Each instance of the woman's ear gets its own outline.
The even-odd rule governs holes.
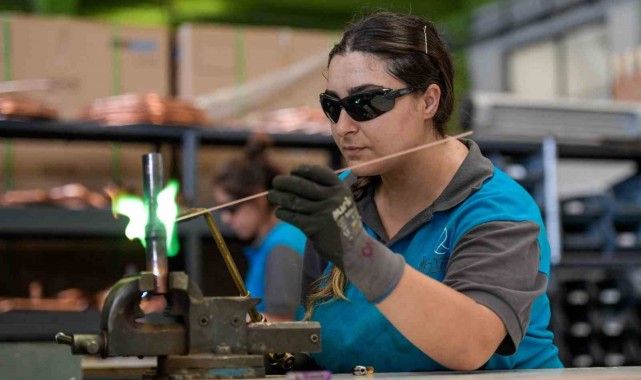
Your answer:
[[[432,119],[438,110],[441,92],[440,87],[436,84],[430,84],[423,94],[422,97],[423,115],[424,119]]]

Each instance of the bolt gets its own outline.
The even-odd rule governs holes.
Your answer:
[[[199,321],[199,324],[204,327],[208,325],[209,319],[206,317],[201,317]]]
[[[316,334],[311,334],[309,338],[312,343],[317,343],[319,340],[319,336]]]
[[[237,327],[241,322],[241,318],[240,318],[237,316],[235,316],[232,320],[231,325],[235,327]]]
[[[89,341],[85,343],[85,347],[84,347],[87,352],[88,353],[94,355],[92,354],[97,354],[100,350],[100,348],[97,342],[95,341]]]
[[[231,347],[225,343],[221,343],[216,347],[215,352],[218,354],[223,354],[223,355],[227,354],[231,354]]]
[[[73,342],[73,337],[60,332],[61,333],[56,334],[55,339],[55,341],[59,344],[64,344],[71,345]]]

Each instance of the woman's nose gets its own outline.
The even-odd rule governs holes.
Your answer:
[[[226,211],[222,211],[220,217],[221,215],[221,221],[226,224],[229,224],[231,221],[231,214],[230,212],[225,210]]]
[[[342,109],[337,123],[333,124],[333,129],[336,134],[341,137],[351,133],[355,133],[358,129],[358,123],[352,119],[346,111]]]

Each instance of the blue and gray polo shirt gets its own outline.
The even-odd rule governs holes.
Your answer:
[[[247,289],[252,297],[263,299],[257,306],[258,311],[280,316],[294,316],[300,296],[302,257],[304,250],[306,238],[302,231],[290,224],[280,221],[272,228],[265,237],[243,250],[248,261],[248,269],[245,280]]]
[[[396,253],[403,255],[408,265],[466,295],[494,311],[505,324],[508,334],[483,369],[562,368],[549,326],[550,306],[545,292],[550,271],[550,250],[539,209],[529,193],[482,155],[476,143],[465,140],[470,152],[449,184],[437,200],[413,218],[393,237],[387,236],[374,202],[374,182],[357,201],[366,231]],[[404,337],[355,286],[348,283],[345,294],[349,300],[335,299],[316,306],[311,319],[321,323],[323,352],[312,355],[318,364],[334,372],[350,372],[355,365],[373,366],[377,372],[399,372],[443,370],[447,369],[423,353]],[[307,244],[303,267],[303,305],[313,282],[322,276],[329,267]],[[417,293],[415,302],[432,302]],[[438,309],[438,303],[430,306]]]

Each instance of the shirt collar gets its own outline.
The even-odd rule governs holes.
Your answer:
[[[469,151],[466,157],[450,182],[433,204],[429,206],[414,217],[402,228],[393,240],[397,240],[417,229],[431,219],[434,212],[446,211],[458,205],[480,188],[487,179],[493,177],[494,167],[490,160],[483,156],[477,144],[471,140],[460,139],[466,145]],[[388,242],[388,238],[377,210],[374,200],[374,194],[377,181],[373,181],[364,191],[364,195],[357,201],[357,206],[365,224],[371,228],[379,237],[383,241]]]

